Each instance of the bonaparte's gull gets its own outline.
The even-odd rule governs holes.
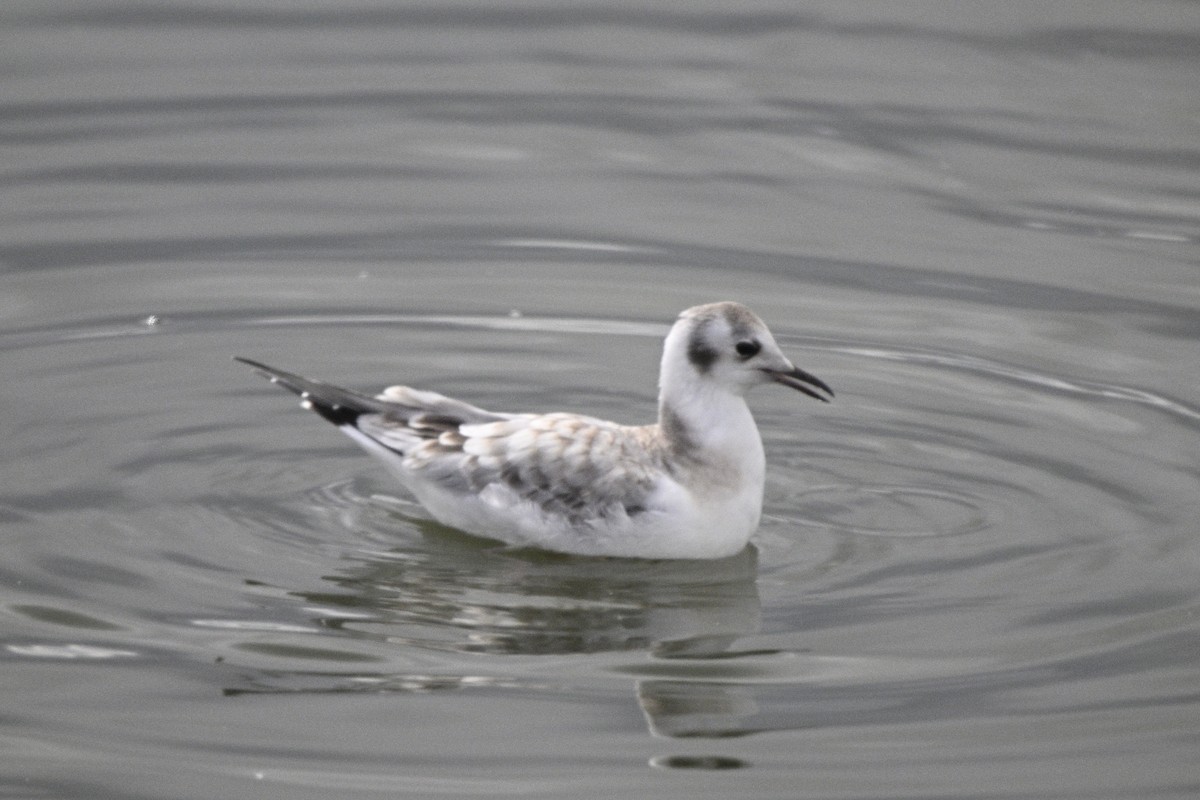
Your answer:
[[[834,393],[824,382],[789,362],[764,323],[748,307],[729,301],[693,307],[681,313],[665,340],[659,382],[658,423],[634,427],[571,413],[494,413],[433,392],[393,385],[374,398],[237,357],[271,380],[301,397],[303,406],[318,413],[387,465],[436,520],[463,531],[513,544],[575,554],[651,558],[720,558],[740,552],[760,523],[766,461],[759,433],[743,396],[754,385],[775,381],[823,401]]]

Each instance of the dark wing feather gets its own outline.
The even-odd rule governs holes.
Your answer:
[[[457,430],[464,424],[493,422],[510,418],[510,415],[495,414],[433,392],[421,391],[399,386],[389,388],[381,395],[373,397],[292,373],[246,358],[234,357],[238,361],[255,368],[259,374],[299,396],[305,406],[334,425],[354,427],[384,446],[403,455],[420,442],[441,439],[449,446],[462,440]]]
[[[248,359],[235,356],[235,360],[255,368],[261,376],[299,396],[310,409],[335,425],[355,425],[359,417],[365,414],[386,414],[389,410],[388,404],[371,397],[282,370]]]

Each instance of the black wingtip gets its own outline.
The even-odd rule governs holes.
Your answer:
[[[232,356],[233,361],[245,364],[255,369],[256,373],[265,378],[272,380],[276,371],[272,368],[260,362],[236,355]]]
[[[383,409],[382,403],[366,396],[328,384],[272,367],[261,362],[235,355],[232,360],[251,366],[261,376],[299,396],[303,407],[313,411],[332,424],[339,426],[353,425],[361,415],[368,413],[380,413]]]
[[[311,380],[299,375],[276,368],[254,360],[234,355],[233,360],[247,365],[255,369],[256,373],[272,382],[281,386],[298,395],[302,396],[306,393],[311,393],[313,389],[324,385],[317,381]]]

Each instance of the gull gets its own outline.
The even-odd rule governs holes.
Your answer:
[[[660,559],[715,559],[733,555],[744,549],[761,520],[766,460],[761,438],[744,396],[756,384],[778,383],[825,402],[834,394],[823,381],[799,368],[786,358],[763,321],[745,306],[729,301],[696,306],[681,313],[666,337],[661,361],[657,422],[635,427],[572,413],[496,413],[429,391],[395,385],[372,397],[235,356],[268,379],[301,397],[302,406],[314,411],[383,462],[436,520],[458,530],[513,545],[581,555]]]

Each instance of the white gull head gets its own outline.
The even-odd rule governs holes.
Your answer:
[[[681,313],[666,338],[660,372],[660,390],[663,397],[724,390],[741,397],[750,387],[772,381],[785,384],[819,400],[828,401],[816,389],[832,395],[832,391],[819,379],[799,369],[784,355],[764,322],[748,308],[738,303],[728,301],[692,307]]]

